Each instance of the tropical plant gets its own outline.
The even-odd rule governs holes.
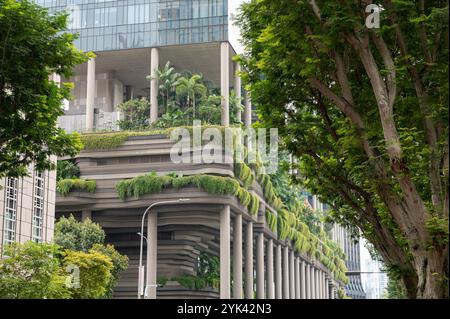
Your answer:
[[[148,127],[148,120],[150,112],[150,104],[148,100],[144,98],[139,99],[132,99],[122,103],[117,106],[118,109],[122,111],[124,115],[124,119],[117,122],[121,130],[141,130]]]
[[[187,99],[187,106],[192,107],[193,113],[192,119],[196,117],[196,96],[198,95],[203,96],[207,93],[207,89],[205,85],[201,81],[203,76],[199,74],[195,74],[190,77],[185,77],[183,76],[178,79],[175,84],[176,90],[177,95],[186,95]]]
[[[175,72],[175,68],[170,65],[170,61],[168,61],[162,69],[156,70],[156,74],[154,78],[147,76],[148,80],[156,79],[158,83],[159,91],[160,96],[162,97],[164,109],[165,113],[171,112],[174,110],[168,106],[173,105],[169,102],[173,99],[173,94],[175,91],[176,84],[180,74]]]

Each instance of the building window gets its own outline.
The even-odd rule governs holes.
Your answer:
[[[6,197],[4,217],[4,236],[3,240],[6,245],[15,241],[16,227],[17,204],[18,182],[18,178],[7,178],[6,191]]]
[[[43,225],[44,199],[44,174],[41,172],[36,172],[35,176],[34,185],[34,193],[33,208],[32,231],[32,240],[35,242],[42,242]]]

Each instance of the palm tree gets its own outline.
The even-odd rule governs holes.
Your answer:
[[[175,68],[170,65],[170,61],[168,61],[162,69],[157,69],[155,77],[147,76],[148,80],[156,79],[159,84],[159,91],[163,98],[163,103],[166,112],[169,112],[169,101],[171,93],[174,91],[176,81],[180,76],[180,74],[175,72]]]
[[[195,74],[190,77],[181,77],[176,81],[175,85],[177,94],[187,94],[187,104],[189,108],[191,101],[192,101],[193,114],[193,118],[195,118],[195,106],[196,99],[196,94],[206,95],[207,89],[205,85],[201,83],[202,75],[198,74]]]

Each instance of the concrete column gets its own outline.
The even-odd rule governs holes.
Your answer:
[[[220,62],[221,88],[222,104],[221,102],[222,108],[222,122],[221,120],[223,126],[229,126],[229,46],[228,42],[222,42],[220,46]]]
[[[242,299],[243,282],[242,279],[242,214],[237,214],[234,219],[233,236],[233,299]]]
[[[290,250],[289,255],[289,293],[290,299],[294,299],[296,298],[295,293],[295,279],[296,281],[295,272],[295,258],[294,251],[292,250]]]
[[[253,299],[253,242],[253,222],[249,221],[246,227],[246,238],[245,245],[246,243],[245,270],[245,299]]]
[[[320,299],[320,292],[319,288],[320,290],[319,277],[319,270],[317,269],[316,268],[314,272],[315,276],[315,299]]]
[[[319,299],[324,299],[324,278],[323,276],[324,274],[322,270],[320,270],[319,273]]]
[[[240,64],[237,61],[235,64],[234,87],[235,93],[237,100],[240,100],[242,94],[241,93],[241,79],[239,75],[238,74],[241,70]],[[241,111],[239,107],[238,110],[236,112],[236,117],[239,122],[242,120]]]
[[[289,280],[290,282],[289,273],[289,249],[286,245],[283,250],[283,278],[282,283],[283,281],[283,299],[288,299],[290,298],[289,294],[290,290]]]
[[[250,92],[248,91],[245,92],[244,103],[244,123],[246,128],[247,128],[251,127],[252,123],[252,118],[251,101]]]
[[[330,299],[330,295],[329,282],[328,278],[325,278],[325,299]]]
[[[306,264],[304,261],[300,261],[300,275],[301,279],[300,284],[300,298],[303,299],[307,299],[306,292],[306,283],[307,285],[305,266],[306,268]]]
[[[260,232],[257,236],[256,249],[256,281],[257,285],[256,289],[257,293],[257,299],[264,299],[265,297],[264,286],[265,281],[264,274],[264,234]]]
[[[299,299],[301,298],[300,287],[301,283],[300,274],[300,267],[301,265],[299,257],[296,257],[295,260],[295,299]]]
[[[326,276],[325,272],[322,272],[322,299],[328,299],[327,296],[327,291],[326,287],[327,283]]]
[[[270,299],[274,299],[275,297],[274,276],[274,266],[273,245],[273,239],[269,239],[267,245],[267,289],[267,298]]]
[[[220,299],[230,299],[230,206],[226,204],[220,213]]]
[[[309,264],[307,263],[305,263],[305,293],[306,299],[312,299],[311,296],[311,268]]]
[[[82,214],[81,218],[83,222],[84,221],[88,218],[92,220],[92,212],[89,210],[82,210]]]
[[[316,299],[315,289],[316,285],[315,283],[316,281],[315,274],[315,270],[314,266],[311,265],[310,268],[310,296],[311,298],[309,299]]]
[[[95,58],[90,58],[87,63],[87,79],[86,107],[86,131],[91,132],[94,130],[94,119],[95,97],[96,90],[95,69]]]
[[[157,218],[158,214],[155,210],[148,215],[147,228],[147,267],[146,290],[147,294],[146,299],[156,299],[157,272]]]
[[[151,77],[150,86],[150,102],[151,106],[150,115],[150,123],[155,122],[158,118],[158,81],[156,78],[157,71],[159,68],[159,48],[151,48],[151,68],[150,73]]]
[[[276,246],[275,257],[275,298],[278,299],[282,299],[282,251],[280,243]]]

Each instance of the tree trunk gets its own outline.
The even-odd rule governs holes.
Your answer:
[[[433,248],[425,251],[417,252],[418,257],[416,263],[416,267],[418,274],[418,281],[417,298],[430,299],[439,299],[448,298],[448,294],[446,281],[448,277],[448,246],[444,249],[439,248],[437,249]]]

